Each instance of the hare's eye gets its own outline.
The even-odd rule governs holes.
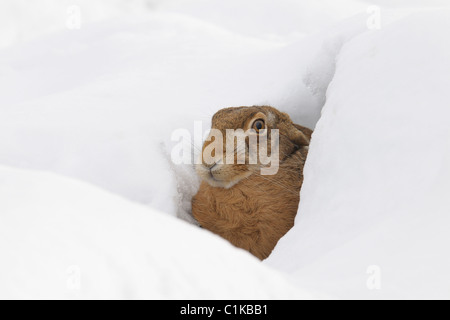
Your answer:
[[[255,131],[259,133],[261,130],[265,129],[265,124],[264,120],[260,119],[258,120],[256,120],[253,124],[253,128]]]

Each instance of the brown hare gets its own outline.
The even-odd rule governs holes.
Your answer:
[[[205,150],[214,142],[210,137],[204,144],[202,150],[202,164],[197,165],[196,170],[202,181],[199,191],[192,200],[192,213],[201,226],[226,239],[237,247],[247,250],[261,260],[269,256],[279,240],[284,235],[293,227],[300,199],[300,191],[303,181],[303,168],[307,156],[312,130],[293,123],[288,115],[268,106],[224,108],[213,115],[212,128],[222,133],[223,138],[221,151],[214,150],[211,154],[215,161],[206,162]],[[262,164],[258,156],[255,162],[250,163],[250,142],[252,137],[257,139],[257,149],[267,149],[268,154],[275,150],[273,144],[277,147],[278,168],[275,174],[263,175],[261,170],[269,165]],[[227,129],[242,129],[245,144],[243,148],[232,148],[233,155],[227,148]],[[266,138],[264,148],[262,148],[260,136],[264,134]],[[274,129],[278,129],[277,140],[275,141]],[[225,162],[231,157],[233,163]],[[239,154],[245,162],[239,160]],[[233,146],[235,141],[233,136]]]

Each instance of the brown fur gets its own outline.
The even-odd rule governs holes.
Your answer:
[[[262,260],[268,257],[280,238],[293,227],[300,199],[299,195],[303,180],[303,168],[306,158],[312,130],[293,124],[288,115],[270,107],[263,107],[250,107],[230,108],[221,110],[213,116],[212,127],[222,131],[241,128],[246,130],[257,117],[265,120],[268,129],[279,129],[280,135],[280,166],[277,174],[264,176],[260,174],[261,165],[237,164],[224,164],[214,171],[215,175],[211,176],[208,165],[204,163],[197,169],[203,181],[197,194],[192,200],[192,213],[201,226],[223,237],[239,248],[243,248]],[[205,142],[204,148],[211,142]]]

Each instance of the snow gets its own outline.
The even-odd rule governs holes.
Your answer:
[[[450,10],[412,15],[377,32],[367,33],[353,39],[344,46],[338,58],[336,74],[328,90],[327,101],[315,132],[306,169],[301,205],[295,227],[279,244],[275,252],[268,260],[268,265],[291,274],[302,287],[326,292],[340,298],[450,298],[450,279],[448,272],[450,265],[448,228],[450,224],[450,203],[447,196],[450,190],[450,128],[448,124],[450,94],[448,90],[450,83],[450,45],[444,40],[448,35]],[[369,291],[366,285],[366,270],[372,265],[380,267],[382,279],[382,291]]]
[[[450,19],[446,1],[362,1],[227,0],[152,0],[76,1],[42,0],[32,2],[4,0],[0,3],[0,222],[0,251],[7,262],[0,265],[0,297],[65,298],[288,298],[332,297],[347,298],[449,297],[447,215],[449,210],[448,127],[449,48],[446,40]],[[192,166],[171,163],[172,133],[181,128],[193,134],[196,120],[202,122],[203,132],[209,129],[211,116],[221,107],[269,104],[289,113],[296,123],[316,128],[305,172],[305,182],[296,226],[282,239],[271,258],[263,264],[196,226],[190,214],[190,202],[199,184]],[[367,30],[370,5],[381,6],[381,30]],[[368,269],[381,270],[381,290],[367,290]],[[81,18],[79,30],[69,23],[78,8]]]
[[[313,127],[318,119],[325,99],[325,91],[332,77],[336,54],[344,41],[365,29],[365,20],[358,18],[359,24],[345,22],[342,29],[319,33],[316,37],[295,43],[280,43],[239,34],[188,15],[166,11],[156,11],[142,17],[133,15],[85,25],[79,30],[59,33],[5,49],[0,54],[0,69],[5,71],[0,78],[2,88],[0,118],[0,163],[23,168],[49,171],[87,181],[107,190],[188,220],[186,199],[197,183],[193,168],[175,167],[175,176],[168,160],[172,146],[171,135],[175,129],[184,128],[192,132],[196,121],[203,121],[203,129],[207,130],[213,113],[222,107],[259,104],[271,104],[292,114],[295,121]],[[189,186],[180,193],[176,192],[180,184]],[[185,204],[180,207],[174,198]],[[291,61],[297,61],[294,68]]]
[[[84,183],[52,174],[7,168],[2,166],[0,170],[0,213],[0,249],[2,256],[0,267],[0,299],[28,298],[37,299],[194,299],[275,299],[297,298],[308,299],[313,296],[290,285],[280,274],[260,264],[258,260],[243,251],[237,250],[224,240],[167,215],[137,204]]]
[[[166,12],[179,13],[229,30],[233,33],[281,42],[289,40],[294,40],[306,34],[320,29],[365,10],[367,6],[366,3],[356,0],[341,0],[339,4],[331,0],[304,1],[288,0],[248,0],[244,2],[236,0],[223,1],[217,0],[110,0],[107,5],[101,0],[40,0],[30,3],[25,0],[3,0],[0,4],[0,15],[2,26],[0,30],[0,47],[31,40],[39,36],[63,30],[67,25],[71,26],[71,16],[74,12],[73,7],[80,9],[82,24],[85,24],[123,17],[127,15],[135,18],[158,12]]]

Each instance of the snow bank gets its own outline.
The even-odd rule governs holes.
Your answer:
[[[226,1],[216,0],[192,0],[188,1],[171,1],[161,4],[160,9],[186,14],[220,26],[233,32],[263,39],[283,42],[296,40],[307,35],[325,28],[361,12],[365,12],[368,6],[364,1],[352,0],[340,0],[339,2],[331,0],[306,0],[301,1],[293,0],[230,0]]]
[[[146,16],[155,12],[173,12],[194,17],[206,22],[222,27],[235,33],[277,41],[295,40],[304,35],[323,28],[366,9],[368,5],[362,1],[354,0],[341,0],[338,4],[331,0],[298,1],[294,0],[247,0],[243,1],[231,0],[225,2],[218,0],[110,0],[106,2],[101,0],[36,0],[32,2],[25,0],[2,0],[0,4],[0,47],[21,43],[52,33],[78,27],[77,19],[84,25],[97,22],[126,17]]]
[[[77,0],[82,20],[81,29],[69,30],[66,25],[72,1],[42,0],[27,3],[17,0],[3,0],[0,9],[0,164],[28,170],[22,171],[0,167],[0,251],[8,263],[0,264],[0,297],[169,298],[231,298],[310,297],[287,286],[279,274],[262,266],[244,253],[236,251],[221,240],[155,211],[189,220],[190,200],[199,183],[191,166],[175,166],[170,162],[171,134],[181,127],[193,133],[195,121],[202,121],[204,131],[208,129],[211,116],[221,107],[269,104],[289,113],[295,122],[314,128],[326,103],[311,146],[300,210],[295,228],[280,243],[267,265],[290,274],[300,287],[342,298],[448,297],[448,224],[449,158],[448,100],[449,48],[446,43],[449,17],[448,12],[423,14],[391,23],[423,7],[445,7],[445,1],[398,1],[372,0],[370,4],[382,5],[382,31],[368,32],[366,1],[323,1],[266,0],[228,1],[178,0],[164,1],[130,0],[98,1]],[[381,291],[367,289],[368,271],[381,271]],[[78,182],[54,174],[75,178]],[[341,20],[361,11],[360,15]]]
[[[78,22],[73,19],[79,20],[83,24],[101,21],[119,17],[128,14],[132,15],[143,14],[153,11],[161,0],[110,0],[106,3],[101,0],[36,0],[31,2],[26,0],[2,0],[0,3],[0,47],[4,47],[25,42],[50,34],[71,28],[78,28]]]
[[[176,219],[110,194],[84,183],[47,173],[31,172],[8,168],[1,166],[0,172],[0,250],[2,257],[0,268],[0,299],[71,299],[75,298],[86,299],[268,299],[311,298],[311,296],[289,285],[282,276],[264,266],[247,252],[236,249],[222,239]]]
[[[204,131],[208,129],[212,115],[221,108],[230,106],[270,104],[290,113],[296,122],[313,128],[318,118],[325,99],[325,91],[334,73],[335,57],[343,43],[365,29],[365,15],[296,42],[282,43],[231,31],[182,12],[174,13],[167,9],[143,15],[84,24],[80,30],[69,30],[0,51],[0,105],[0,163],[21,168],[49,171],[86,181],[132,200],[189,220],[190,200],[199,183],[191,166],[171,166],[170,153],[176,141],[171,141],[171,136],[175,129],[183,128],[193,133],[194,121],[203,121]]]
[[[273,267],[290,273],[303,287],[324,292],[340,298],[450,298],[450,292],[450,240],[448,230],[450,226],[450,128],[449,124],[450,78],[450,46],[447,40],[450,27],[450,11],[435,11],[415,15],[377,31],[360,35],[344,46],[338,59],[336,74],[328,90],[327,101],[314,135],[306,168],[302,199],[295,226],[287,236],[283,238],[267,263]],[[377,288],[379,283],[382,290],[368,290]]]

